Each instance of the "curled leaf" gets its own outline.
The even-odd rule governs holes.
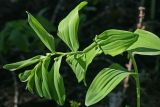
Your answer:
[[[56,100],[56,101],[59,105],[63,105],[65,101],[66,95],[65,94],[65,90],[64,86],[63,79],[59,72],[60,66],[61,64],[62,56],[55,58],[54,67],[54,84],[56,93],[56,97],[57,96],[55,100]]]
[[[111,29],[113,30],[107,30],[102,33],[95,38],[95,41],[100,47],[105,54],[109,54],[110,55],[115,56],[122,53],[128,49],[138,38],[138,35],[131,32],[121,30],[117,30]]]
[[[58,30],[58,35],[67,45],[72,51],[77,51],[79,47],[78,38],[77,34],[78,32],[79,19],[79,15],[78,11],[82,8],[88,3],[84,1],[85,2],[82,2],[74,9],[59,23]]]

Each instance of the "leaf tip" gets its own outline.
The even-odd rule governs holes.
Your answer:
[[[28,16],[28,19],[30,15],[31,15],[27,10],[26,12]]]
[[[26,12],[28,16],[28,20],[29,20],[31,15],[27,10]]]
[[[8,68],[8,64],[5,65],[1,68],[11,71],[15,71],[15,69],[10,69]]]
[[[30,12],[26,11],[27,14],[30,14],[28,13]]]
[[[84,2],[81,2],[78,6],[79,9],[77,10],[79,10],[85,6],[89,3],[86,1],[82,1]]]
[[[91,105],[86,99],[85,104],[87,107]]]
[[[7,69],[5,64],[2,68],[5,69]]]
[[[7,70],[14,71],[13,69],[9,69],[8,66],[8,64],[4,65],[2,68]]]
[[[81,2],[85,5],[87,5],[89,3],[86,1]]]

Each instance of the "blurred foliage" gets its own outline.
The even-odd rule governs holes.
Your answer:
[[[81,104],[79,102],[71,100],[70,103],[70,107],[80,107]]]

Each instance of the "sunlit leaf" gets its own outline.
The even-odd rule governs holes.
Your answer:
[[[64,86],[63,79],[59,72],[60,67],[62,58],[62,56],[55,58],[54,67],[54,83],[57,96],[56,100],[55,98],[56,102],[60,105],[63,105],[65,101],[66,95],[65,94],[65,90]]]
[[[101,100],[113,90],[124,78],[130,74],[131,74],[131,73],[121,70],[122,68],[120,67],[120,69],[116,69],[120,66],[119,65],[114,65],[108,68],[104,68],[102,71],[100,71],[91,84],[87,92],[85,101],[85,105],[88,106],[92,105],[100,101]]]
[[[86,55],[86,67],[90,66],[89,65],[96,56],[102,53],[101,49],[97,46],[97,43],[96,45],[94,41],[93,43],[84,49],[83,51]]]
[[[32,58],[25,60],[14,63],[4,65],[3,68],[11,71],[17,70],[22,68],[33,64],[36,63],[41,60],[41,58],[45,57],[43,56],[40,55],[36,56]]]
[[[68,56],[66,60],[68,64],[69,64],[76,76],[78,80],[78,82],[81,82],[84,78],[85,73],[86,69],[86,55],[84,54],[76,54],[78,55],[74,55]]]
[[[144,30],[138,29],[135,31],[135,34],[138,34],[139,36],[137,41],[126,50],[132,50],[134,53],[144,55],[160,55],[160,38],[154,34],[150,32]]]
[[[48,57],[44,59],[42,63],[42,90],[45,98],[50,99],[52,99],[49,87],[49,80],[48,76],[49,72],[48,74],[48,68],[50,60],[50,57]]]
[[[69,64],[76,76],[78,80],[78,82],[81,82],[85,77],[86,71],[90,63],[91,63],[95,56],[96,56],[101,53],[101,50],[97,47],[95,43],[92,43],[92,44],[88,46],[88,47],[83,50],[84,53],[81,54],[69,55],[66,60],[68,64]]]
[[[67,45],[72,51],[77,51],[79,47],[78,38],[77,34],[78,32],[79,19],[79,15],[78,11],[82,8],[88,3],[86,2],[81,2],[78,6],[69,13],[68,16],[67,16],[59,23],[58,30],[58,35]]]
[[[35,31],[37,35],[44,44],[51,52],[55,52],[55,44],[54,37],[46,31],[40,23],[28,12],[27,11],[28,17],[28,21],[33,30]]]
[[[131,32],[121,30],[117,30],[111,29],[113,30],[107,30],[102,33],[95,38],[95,41],[100,47],[105,54],[109,54],[110,55],[115,56],[124,52],[128,48],[138,39],[138,35]]]

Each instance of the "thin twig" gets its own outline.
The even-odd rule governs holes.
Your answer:
[[[138,29],[145,29],[145,27],[143,23],[143,18],[144,20],[145,12],[144,14],[145,8],[142,6],[141,6],[137,9],[139,9],[139,18],[137,26]]]
[[[14,103],[13,107],[18,107],[18,98],[19,94],[18,90],[16,77],[14,72],[12,72],[12,74],[14,82]]]

